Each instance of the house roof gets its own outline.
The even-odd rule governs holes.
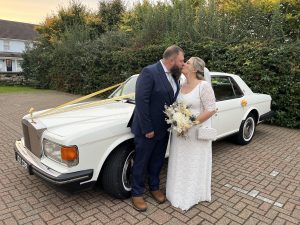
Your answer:
[[[23,40],[33,40],[37,35],[37,33],[35,29],[34,28],[35,25],[33,24],[18,22],[11,21],[5,20],[1,20],[0,18],[0,38],[18,39]]]

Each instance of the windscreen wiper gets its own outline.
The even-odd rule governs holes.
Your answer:
[[[125,98],[121,100],[124,100],[124,102],[132,104],[135,104],[135,100],[130,98]]]

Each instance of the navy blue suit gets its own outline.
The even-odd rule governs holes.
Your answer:
[[[135,157],[132,172],[132,196],[141,196],[144,192],[144,183],[145,175],[148,174],[149,184],[150,191],[154,191],[159,189],[159,174],[163,164],[169,137],[168,132],[169,125],[165,122],[164,106],[173,104],[179,92],[179,85],[176,80],[177,92],[174,94],[172,87],[167,78],[164,70],[160,62],[158,62],[144,68],[137,79],[135,96],[136,106],[132,117],[128,125],[135,136]],[[144,134],[154,131],[155,135],[154,138],[150,139],[146,138]]]

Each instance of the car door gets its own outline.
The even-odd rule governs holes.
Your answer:
[[[241,98],[243,97],[243,93],[237,84],[232,77],[223,75],[225,76],[212,76],[212,86],[214,90],[216,98],[217,104],[218,109],[212,120],[212,126],[217,130],[218,134],[218,138],[225,136],[238,131],[243,115],[243,109],[241,105]]]

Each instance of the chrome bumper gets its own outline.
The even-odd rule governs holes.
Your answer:
[[[274,117],[275,116],[275,112],[273,111],[268,111],[270,112],[261,115],[259,119],[259,122],[262,122],[270,119]]]
[[[93,171],[92,169],[81,171],[69,173],[60,173],[47,167],[41,163],[40,159],[33,154],[29,151],[27,149],[23,144],[21,140],[16,141],[14,148],[15,152],[15,159],[21,163],[28,171],[30,175],[34,174],[51,183],[57,185],[64,185],[75,184],[80,186],[80,182],[87,181],[91,179],[93,175]]]

